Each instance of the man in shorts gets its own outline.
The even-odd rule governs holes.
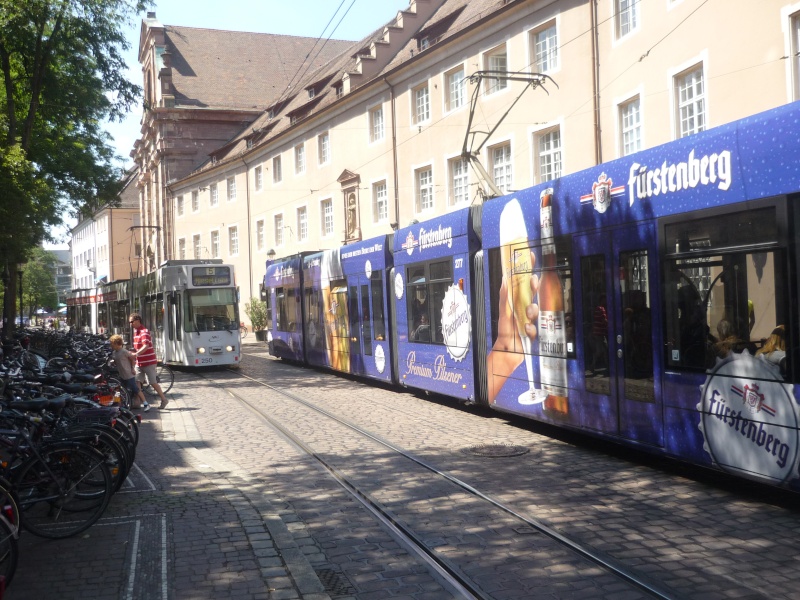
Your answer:
[[[141,317],[138,313],[132,313],[129,318],[129,322],[133,329],[133,346],[135,351],[136,361],[136,379],[141,383],[148,382],[158,394],[161,400],[160,409],[164,409],[168,405],[169,401],[164,394],[160,385],[157,381],[157,359],[149,330],[143,324]]]

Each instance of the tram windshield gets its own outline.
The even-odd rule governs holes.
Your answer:
[[[239,330],[239,321],[234,288],[215,288],[213,289],[195,289],[187,290],[184,297],[184,329],[188,332],[229,331]]]

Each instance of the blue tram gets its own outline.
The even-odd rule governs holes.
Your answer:
[[[381,271],[383,290],[391,301],[382,315],[388,344],[381,344],[387,380],[588,433],[766,483],[800,490],[800,392],[793,387],[800,374],[800,320],[795,301],[800,290],[800,103],[794,103],[489,201],[399,230],[394,236],[392,254],[359,283],[349,283],[342,257],[358,253],[355,244],[306,257],[308,312],[288,357],[367,376],[366,330],[377,345],[373,289],[364,287]],[[318,351],[304,355],[301,331]],[[318,324],[326,316],[330,325],[320,340]],[[275,263],[268,266],[265,287],[275,275]],[[367,274],[363,264],[354,270]]]

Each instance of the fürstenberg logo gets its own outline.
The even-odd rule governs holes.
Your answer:
[[[731,152],[726,150],[722,152],[695,158],[695,150],[689,152],[688,161],[675,164],[670,164],[665,160],[659,168],[649,169],[647,165],[641,165],[635,162],[631,165],[628,183],[629,193],[629,205],[633,206],[635,199],[640,200],[696,187],[716,184],[720,190],[727,191],[731,184]]]
[[[426,230],[420,227],[419,238],[420,250],[441,245],[445,245],[450,249],[452,246],[452,228],[439,225],[438,229]]]

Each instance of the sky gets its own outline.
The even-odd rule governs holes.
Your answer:
[[[401,10],[410,6],[408,0],[226,0],[164,0],[149,9],[156,12],[156,18],[164,25],[302,36],[351,40],[361,39],[389,21]],[[140,134],[141,106],[136,106],[122,123],[106,123],[106,129],[113,138],[117,154],[125,160],[119,166],[131,166],[129,154]],[[128,68],[128,79],[142,86],[142,76],[137,54],[143,13],[124,31],[131,47],[124,55]],[[65,248],[69,228],[77,223],[71,222],[55,234],[61,240],[55,244],[46,244],[47,248]]]

